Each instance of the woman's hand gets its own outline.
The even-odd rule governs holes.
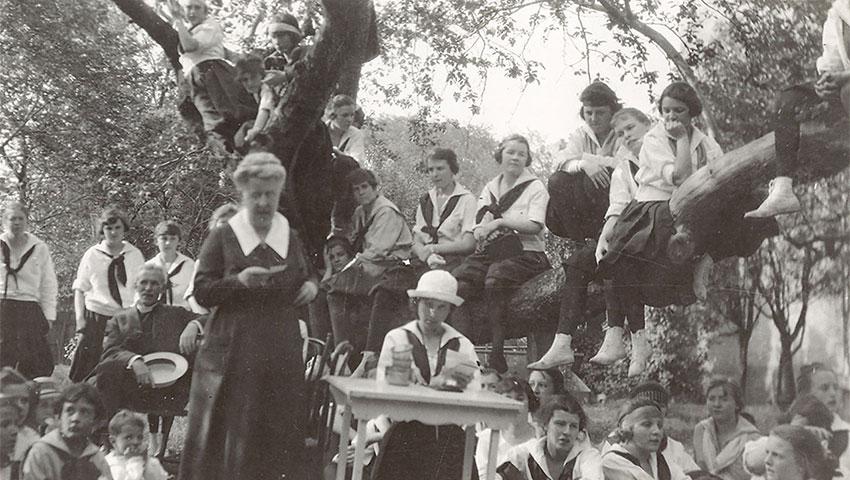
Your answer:
[[[301,287],[294,301],[294,306],[299,306],[307,304],[313,301],[316,296],[318,292],[318,286],[315,282],[311,281],[306,281]]]
[[[665,120],[665,128],[669,135],[673,137],[678,140],[687,136],[687,129],[685,125],[680,121],[670,119],[672,120]]]
[[[266,285],[269,278],[272,274],[268,269],[257,266],[249,266],[242,270],[237,276],[240,282],[247,287],[252,288],[261,287]]]
[[[608,249],[608,240],[607,236],[603,234],[600,238],[595,251],[595,256],[598,264],[602,257],[607,253]]]
[[[253,127],[249,129],[245,135],[244,140],[245,143],[251,142],[256,136],[259,132],[259,129],[253,128]]]
[[[465,389],[473,379],[473,375],[469,374],[463,369],[459,367],[444,368],[439,375],[433,378],[430,383],[430,386],[437,387],[444,385],[448,382],[455,384],[461,389]]]
[[[169,0],[166,2],[168,7],[169,13],[173,21],[183,21],[185,17],[184,16],[183,8],[182,7],[177,0]]]
[[[481,243],[489,237],[491,233],[501,227],[501,219],[496,219],[492,221],[482,225],[478,226],[473,230],[473,234],[477,242]]]
[[[186,356],[193,354],[197,349],[198,337],[199,331],[198,324],[193,321],[187,324],[180,336],[179,341],[179,347],[180,353]]]
[[[824,99],[831,98],[838,98],[842,87],[850,80],[850,75],[846,72],[824,72],[814,86],[818,96]]]
[[[610,175],[606,168],[596,162],[590,161],[581,161],[581,169],[590,179],[596,188],[608,190],[610,184]]]
[[[430,269],[435,269],[446,265],[446,260],[440,255],[435,253],[431,253],[428,257],[426,263]]]

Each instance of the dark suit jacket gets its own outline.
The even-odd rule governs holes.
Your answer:
[[[116,361],[127,363],[134,356],[163,351],[175,353],[179,353],[179,338],[188,323],[196,319],[203,325],[205,317],[199,317],[195,314],[181,307],[158,304],[150,313],[151,328],[149,335],[143,331],[139,312],[135,307],[121,311],[108,321],[106,326],[101,359],[100,363]]]

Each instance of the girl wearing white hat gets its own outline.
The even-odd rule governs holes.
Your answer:
[[[457,280],[449,273],[442,270],[431,270],[422,275],[415,290],[406,291],[416,307],[417,319],[390,331],[385,338],[378,363],[377,380],[382,381],[385,377],[386,367],[392,364],[393,349],[405,346],[412,346],[413,363],[412,368],[416,382],[430,385],[454,383],[461,388],[473,387],[472,376],[465,372],[477,365],[477,357],[472,342],[445,322],[455,308],[463,304],[463,299],[457,295]],[[455,426],[432,427],[416,422],[396,422],[389,429],[382,445],[382,453],[379,457],[373,473],[373,479],[393,479],[409,477],[412,472],[422,472],[421,478],[460,479],[462,472],[464,445],[464,434],[462,428]]]

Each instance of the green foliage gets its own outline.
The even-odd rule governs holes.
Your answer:
[[[701,321],[706,316],[703,308],[691,307],[686,310],[678,308],[667,308],[663,309],[647,308],[646,329],[654,352],[644,377],[628,378],[628,359],[618,362],[611,366],[605,367],[584,362],[579,369],[579,376],[598,393],[604,393],[610,397],[626,397],[630,390],[646,379],[652,379],[665,385],[675,398],[691,401],[700,398],[702,389],[702,378],[706,365],[709,343],[713,333],[712,326]],[[577,332],[575,349],[590,358],[597,352],[603,337],[601,326],[604,315],[591,320]]]
[[[719,126],[725,147],[729,149],[739,146],[772,130],[772,102],[780,89],[812,79],[816,76],[815,60],[821,53],[822,28],[830,2],[826,0],[754,0],[738,1],[716,0],[714,9],[721,17],[711,34],[714,38],[703,48],[692,56],[701,88],[710,104],[712,113]],[[704,31],[698,16],[687,30],[695,33]]]
[[[31,210],[31,229],[51,246],[59,277],[62,308],[70,308],[70,287],[80,258],[87,247],[98,240],[92,221],[106,204],[116,204],[128,213],[134,226],[127,237],[149,257],[155,253],[151,237],[154,224],[165,217],[176,218],[187,231],[186,252],[195,254],[210,211],[224,201],[227,191],[219,187],[220,165],[209,164],[205,152],[194,145],[196,138],[182,126],[164,92],[160,65],[147,63],[146,48],[128,31],[126,18],[107,4],[93,1],[61,0],[51,3],[10,0],[0,12],[0,62],[6,67],[0,70],[0,141],[3,164],[1,169],[15,179],[3,194],[21,199]]]

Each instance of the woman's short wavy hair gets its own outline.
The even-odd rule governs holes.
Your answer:
[[[660,114],[661,112],[663,98],[668,97],[683,102],[688,108],[690,117],[697,117],[702,113],[703,107],[702,103],[695,89],[685,82],[673,82],[664,89],[658,101],[658,110]]]
[[[125,230],[125,234],[130,230],[131,226],[128,218],[125,213],[116,206],[110,205],[103,210],[98,218],[99,233],[103,234],[103,228],[114,223],[121,222]]]
[[[232,176],[234,182],[238,189],[244,188],[250,179],[273,180],[279,182],[282,186],[285,181],[287,173],[280,161],[275,155],[267,152],[257,152],[247,154],[237,167]]]
[[[633,436],[633,432],[631,428],[623,426],[623,420],[631,413],[643,407],[652,407],[658,410],[660,415],[662,414],[663,410],[660,404],[646,397],[639,397],[627,401],[621,408],[618,415],[618,424],[614,432],[614,437],[619,444],[631,440]]]
[[[773,429],[769,434],[787,442],[791,445],[796,462],[802,468],[804,479],[827,480],[833,478],[837,462],[823,446],[817,436],[805,427],[796,425],[780,425]]]
[[[579,430],[584,431],[587,427],[587,416],[580,403],[573,396],[568,393],[563,393],[550,396],[542,405],[539,418],[541,425],[547,426],[555,411],[562,410],[568,413],[576,415],[579,419]]]

